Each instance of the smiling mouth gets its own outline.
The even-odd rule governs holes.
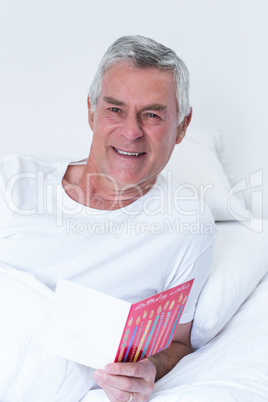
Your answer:
[[[118,148],[113,147],[113,148],[118,154],[126,156],[133,156],[137,157],[145,154],[145,152],[129,152],[116,149]]]

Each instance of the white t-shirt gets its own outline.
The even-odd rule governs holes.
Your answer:
[[[125,208],[111,211],[96,210],[74,202],[65,192],[62,185],[62,179],[70,161],[65,159],[25,156],[9,156],[0,160],[0,261],[20,270],[32,273],[36,278],[54,289],[58,278],[63,278],[98,290],[131,302],[136,302],[146,297],[194,278],[194,284],[180,323],[190,322],[193,318],[195,306],[199,294],[207,278],[212,258],[215,235],[214,221],[209,210],[184,189],[179,192],[177,187],[160,175],[152,189],[142,197]]]

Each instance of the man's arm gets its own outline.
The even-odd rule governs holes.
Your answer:
[[[137,363],[112,363],[107,365],[104,370],[96,370],[94,374],[95,381],[104,390],[110,401],[114,402],[119,401],[129,401],[133,393],[133,402],[142,401],[146,401],[153,390],[154,386],[154,382],[160,379],[172,369],[183,357],[192,352],[192,348],[190,342],[190,335],[192,322],[184,324],[180,324],[178,327],[172,342],[169,348]]]
[[[185,324],[179,324],[170,347],[157,354],[152,356],[148,358],[154,365],[156,369],[156,376],[155,381],[157,381],[169,372],[183,357],[192,352],[192,347],[190,341],[190,334],[192,326],[192,322]]]

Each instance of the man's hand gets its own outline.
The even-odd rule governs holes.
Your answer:
[[[112,363],[107,365],[104,370],[96,370],[94,374],[94,378],[96,382],[105,392],[111,402],[125,401],[140,402],[147,401],[154,387],[154,382],[166,375],[183,357],[192,352],[190,337],[192,322],[183,324],[179,324],[170,347],[150,357],[135,363]]]
[[[156,371],[154,364],[149,359],[145,359],[137,363],[113,363],[106,365],[105,370],[96,370],[94,373],[94,378],[96,382],[104,391],[111,402],[125,401],[142,402],[147,401],[149,396],[153,390],[155,381]],[[130,398],[133,394],[133,399]]]

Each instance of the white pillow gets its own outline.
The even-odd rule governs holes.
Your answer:
[[[194,348],[202,346],[218,334],[225,325],[232,317],[240,306],[255,288],[268,271],[268,220],[264,221],[255,219],[245,227],[240,222],[223,222],[217,224],[217,233],[214,258],[211,271],[208,279],[202,291],[197,304],[191,335],[191,341]],[[262,224],[264,229],[260,232],[255,231]]]
[[[246,209],[243,197],[238,197],[231,192],[231,186],[220,159],[222,151],[222,147],[220,133],[216,132],[211,133],[204,131],[189,131],[181,143],[176,145],[170,160],[162,172],[180,185],[192,189],[194,195],[198,194],[201,199],[209,206],[214,217],[215,221],[228,221],[249,219],[250,215],[249,211]]]
[[[30,275],[8,267],[0,266],[0,388],[0,401],[27,402],[34,401],[43,402],[52,401],[50,402],[62,401],[71,402],[80,400],[93,385],[92,370],[86,367],[46,353],[41,346],[43,334],[45,329],[54,292],[36,280]]]

